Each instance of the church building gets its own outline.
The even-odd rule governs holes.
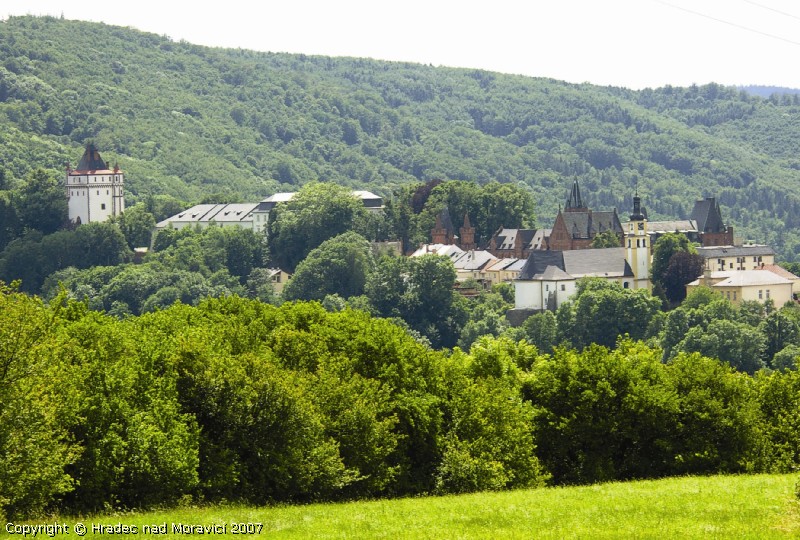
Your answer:
[[[124,176],[117,165],[112,170],[102,159],[94,144],[88,143],[85,151],[77,166],[74,170],[67,164],[65,186],[68,203],[68,215],[71,222],[77,225],[94,222],[105,222],[110,218],[119,216],[125,211],[124,198]]]
[[[592,240],[599,234],[611,230],[619,239],[622,247],[623,229],[616,210],[594,212],[585,205],[581,197],[580,190],[577,180],[575,180],[563,212],[559,210],[548,240],[548,249],[562,251],[591,248]]]
[[[634,198],[634,207],[624,238],[624,247],[595,249],[551,250],[547,251],[537,250],[531,252],[514,283],[515,291],[515,308],[508,314],[515,319],[546,310],[554,311],[576,293],[578,279],[585,277],[596,277],[619,283],[625,289],[650,289],[650,247],[647,226],[647,220],[642,212],[640,199],[637,194]]]

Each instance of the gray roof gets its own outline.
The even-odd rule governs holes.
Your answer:
[[[533,251],[522,269],[518,280],[547,279],[542,276],[549,275],[554,276],[559,275],[551,267],[559,269],[572,278],[589,277],[633,277],[632,269],[625,258],[626,250],[621,248],[591,249],[560,251]],[[562,275],[560,279],[565,279]]]
[[[497,258],[487,251],[477,250],[471,250],[464,253],[457,259],[453,261],[454,267],[458,270],[478,270],[483,269],[486,265],[498,260]]]
[[[771,272],[766,272],[759,270],[747,270],[735,272],[730,277],[712,286],[719,287],[735,287],[746,286],[791,284],[791,281],[785,278]]]
[[[648,221],[647,226],[648,233],[660,233],[679,232],[683,233],[688,232],[697,232],[698,230],[696,222],[692,220],[674,220],[670,221]]]
[[[514,249],[518,236],[521,241],[523,249],[530,245],[537,233],[537,230],[533,229],[517,229],[501,228],[494,236],[496,247],[498,249]]]
[[[567,230],[573,238],[580,238],[587,239],[597,234],[610,230],[618,234],[623,232],[621,224],[616,211],[602,211],[594,212],[588,211],[566,211],[562,213],[563,220]]]
[[[731,257],[752,256],[774,256],[775,252],[770,246],[764,245],[745,245],[741,246],[727,246],[701,247],[697,248],[697,253],[707,259]]]
[[[490,270],[495,271],[507,270],[521,259],[513,258],[499,258],[486,269]]]
[[[699,232],[725,232],[725,227],[718,204],[713,197],[706,197],[705,199],[696,201],[690,219],[696,222]]]
[[[576,278],[567,273],[560,268],[553,266],[548,266],[543,273],[537,276],[542,280],[547,281],[556,281],[575,280]]]
[[[633,273],[625,258],[626,248],[615,248],[572,250],[564,252],[565,271],[575,277],[594,276],[601,276],[632,277]]]
[[[190,223],[207,223],[213,220],[218,223],[222,223],[241,222],[246,220],[259,203],[237,203],[235,204],[202,204],[194,206],[186,210],[168,218],[158,223],[156,227],[161,228],[168,226],[171,222]]]
[[[523,280],[532,280],[537,276],[542,275],[549,266],[554,266],[565,270],[563,252],[561,251],[533,251],[527,259],[520,272],[518,279]]]
[[[293,199],[297,192],[278,192],[261,201],[259,205],[259,211],[264,212],[270,212],[277,204],[287,202]],[[352,195],[362,200],[365,207],[370,208],[383,208],[383,198],[371,192],[362,190],[353,190]]]

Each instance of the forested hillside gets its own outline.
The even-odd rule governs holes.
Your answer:
[[[66,161],[76,162],[87,139],[95,142],[108,162],[118,162],[127,175],[128,206],[151,195],[191,203],[207,200],[252,200],[318,180],[371,190],[388,197],[400,185],[433,179],[494,180],[527,186],[535,197],[539,225],[549,225],[573,178],[579,178],[585,198],[593,209],[617,208],[626,214],[636,182],[652,218],[685,218],[697,197],[717,196],[725,215],[745,238],[774,245],[784,260],[795,260],[800,250],[800,116],[800,96],[791,95],[760,98],[734,88],[715,85],[635,91],[468,70],[347,58],[332,58],[207,48],[127,28],[50,18],[12,17],[0,25],[0,194],[20,187],[29,171],[41,165],[60,175]]]

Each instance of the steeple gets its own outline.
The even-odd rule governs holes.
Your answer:
[[[454,243],[455,231],[450,216],[448,207],[444,207],[437,216],[434,228],[431,231],[432,243],[437,244],[445,244],[449,245]]]
[[[465,250],[473,250],[477,247],[474,239],[475,237],[475,228],[471,226],[468,213],[465,213],[463,226],[460,229],[460,247]]]
[[[633,200],[633,209],[625,236],[626,252],[626,259],[634,274],[633,289],[646,288],[650,289],[651,285],[649,280],[650,262],[650,240],[647,228],[647,217],[641,203],[637,188]]]
[[[580,190],[579,185],[576,178],[573,183],[572,189],[570,195],[567,199],[565,207],[565,211],[580,210],[584,210],[588,208],[584,205],[580,194]]]
[[[646,219],[646,215],[642,211],[641,203],[641,199],[637,193],[633,199],[633,212],[630,216],[630,221],[641,221]]]

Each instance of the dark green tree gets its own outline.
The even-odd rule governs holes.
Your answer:
[[[610,248],[621,247],[620,239],[614,231],[604,231],[598,234],[592,239],[591,246],[593,248]]]
[[[283,297],[287,300],[316,300],[321,301],[328,295],[337,294],[344,298],[363,294],[366,282],[374,266],[374,262],[369,243],[361,236],[354,232],[348,232],[326,240],[312,250],[304,260],[300,262],[295,272],[283,291]]]
[[[63,187],[43,169],[38,168],[28,174],[14,201],[17,214],[23,227],[40,231],[46,235],[54,232],[66,224],[68,215],[67,199]]]
[[[130,249],[141,247],[149,248],[151,243],[151,236],[155,228],[156,222],[155,218],[152,213],[148,212],[144,204],[137,204],[126,209],[124,213],[117,220],[119,227],[123,234]]]
[[[313,249],[328,239],[354,229],[365,210],[361,201],[345,188],[332,184],[314,182],[304,186],[292,200],[277,206],[271,213],[268,228],[268,243],[271,263],[287,271],[293,272],[296,267],[307,255]]]

